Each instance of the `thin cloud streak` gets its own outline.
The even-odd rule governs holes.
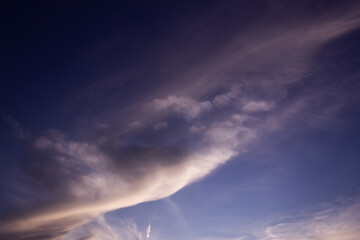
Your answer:
[[[149,240],[150,236],[151,230],[151,225],[149,224],[146,230],[146,236]]]

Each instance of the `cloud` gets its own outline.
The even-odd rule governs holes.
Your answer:
[[[311,58],[316,50],[328,41],[356,27],[359,19],[349,15],[281,28],[265,26],[273,31],[249,31],[234,37],[234,42],[228,44],[203,63],[190,67],[186,74],[180,72],[159,91],[153,90],[128,99],[137,100],[118,101],[118,91],[108,91],[115,82],[97,83],[83,91],[95,92],[95,105],[97,109],[105,109],[96,113],[93,121],[107,127],[86,128],[85,135],[72,137],[55,129],[34,139],[28,145],[22,157],[19,171],[21,186],[33,193],[26,208],[19,207],[1,218],[0,236],[9,239],[57,239],[68,236],[97,219],[100,230],[83,235],[78,239],[94,239],[112,231],[101,215],[109,211],[167,197],[188,185],[205,177],[222,164],[237,156],[255,141],[287,120],[310,106],[314,95],[323,96],[324,90],[287,99],[287,88],[298,81],[309,68]],[[339,229],[333,234],[358,234],[347,220],[346,230],[342,231],[336,221],[350,217],[350,211],[344,209],[345,215],[334,211],[326,215],[330,222],[323,221],[320,213],[294,222],[278,224],[269,227],[263,239],[279,239],[299,235],[296,229],[314,237],[329,237],[332,229]],[[143,239],[135,224],[129,224],[120,235],[125,239]],[[241,91],[236,88],[222,94],[217,93],[237,84],[241,86]],[[256,116],[255,112],[269,112],[268,116]],[[19,124],[9,119],[15,129],[20,129]],[[87,125],[90,120],[85,113],[83,124]],[[115,92],[114,96],[105,96],[106,92]],[[175,116],[181,120],[172,125]],[[106,235],[108,239],[115,238],[115,234]],[[321,226],[314,233],[313,226]],[[325,229],[325,224],[330,224],[331,229]],[[95,87],[107,83],[108,87]],[[245,103],[243,99],[256,99]]]
[[[70,141],[57,132],[52,131],[47,137],[40,137],[35,140],[32,149],[26,157],[32,160],[23,170],[24,178],[28,180],[29,187],[37,189],[39,196],[44,195],[47,200],[44,204],[37,204],[35,198],[34,205],[28,212],[19,212],[4,220],[0,231],[5,234],[13,232],[21,232],[26,235],[30,233],[41,239],[44,234],[50,239],[49,234],[53,234],[54,239],[83,224],[90,221],[94,217],[104,212],[116,209],[135,205],[139,203],[167,197],[187,185],[205,176],[220,164],[225,162],[235,154],[233,149],[212,144],[187,153],[169,146],[133,145],[113,145],[99,146],[89,143]],[[56,200],[61,197],[61,202]]]
[[[9,124],[15,133],[18,138],[22,139],[26,136],[25,135],[23,128],[19,122],[10,115],[8,114],[2,113],[2,116],[3,120]]]
[[[268,102],[262,101],[249,101],[243,105],[243,111],[248,112],[256,112],[267,111],[271,110],[272,106],[272,104]]]
[[[197,117],[202,113],[210,110],[212,106],[210,101],[197,101],[191,98],[182,96],[181,97],[177,96],[168,96],[167,98],[161,99],[156,99],[152,102],[151,106],[154,110],[158,111],[167,112],[174,112],[179,114],[183,116],[188,119],[192,119]]]
[[[155,130],[158,130],[166,128],[168,125],[168,123],[166,122],[161,122],[154,125],[154,127]]]
[[[221,107],[226,105],[230,103],[238,97],[239,93],[239,89],[235,87],[234,86],[231,90],[225,93],[215,96],[212,102],[215,106]]]
[[[182,232],[184,233],[188,233],[189,236],[191,232],[192,231],[182,211],[176,203],[169,197],[165,199],[164,200],[164,201],[166,205],[172,214],[176,219],[176,225],[180,227]]]
[[[267,226],[264,232],[256,235],[258,240],[286,240],[290,239],[309,240],[334,240],[338,239],[345,240],[355,240],[360,238],[360,202],[356,199],[349,199],[351,200],[342,201],[332,204],[325,204],[319,207],[321,209],[309,209],[301,213],[296,214],[291,217],[277,220],[277,223]]]
[[[25,211],[14,212],[7,218],[3,218],[0,231],[4,235],[15,233],[26,235],[31,234],[39,239],[55,239],[65,235],[82,225],[86,224],[105,212],[167,197],[189,184],[206,176],[216,168],[241,152],[258,136],[257,130],[261,125],[255,123],[254,119],[244,115],[230,113],[206,123],[201,131],[197,132],[199,140],[188,138],[191,147],[185,148],[183,142],[184,137],[178,136],[191,136],[189,128],[192,122],[186,122],[185,131],[178,131],[176,135],[170,131],[160,133],[153,129],[153,124],[143,127],[141,131],[137,129],[130,131],[126,139],[108,137],[108,141],[103,142],[95,141],[81,142],[70,140],[63,134],[55,130],[51,130],[45,135],[34,140],[25,157],[27,161],[22,170],[23,178],[27,180],[25,184],[25,188],[36,189],[38,198],[34,199],[29,203],[32,207]],[[250,122],[253,126],[244,126]],[[172,137],[172,144],[167,140]]]
[[[78,240],[82,239],[103,240],[143,240],[142,233],[134,222],[130,221],[120,220],[116,219],[112,219],[110,224],[104,215],[99,215],[101,216],[96,217],[93,221],[78,228],[65,236],[62,240],[74,240],[74,239]]]
[[[150,238],[151,229],[151,225],[149,224],[146,230],[146,237],[149,238]]]
[[[247,116],[240,115],[238,114],[234,114],[227,119],[223,121],[211,124],[205,131],[205,139],[215,146],[227,146],[228,148],[235,149],[239,146],[243,146],[250,142],[256,138],[257,132],[256,128],[250,128],[244,126],[244,122],[247,118]]]

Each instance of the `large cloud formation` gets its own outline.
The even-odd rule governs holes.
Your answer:
[[[29,139],[23,155],[18,182],[28,195],[26,204],[12,209],[2,217],[0,232],[2,239],[60,239],[92,220],[101,218],[102,214],[109,211],[163,198],[206,176],[219,166],[242,152],[267,132],[277,130],[300,112],[315,110],[320,115],[332,110],[312,105],[313,101],[331,93],[332,86],[318,87],[312,91],[289,97],[287,90],[302,81],[303,77],[311,71],[311,60],[316,51],[330,40],[338,37],[358,26],[359,18],[355,11],[345,11],[314,20],[295,21],[279,28],[275,23],[264,23],[262,28],[242,30],[210,58],[198,65],[189,67],[186,73],[168,81],[156,90],[146,92],[137,100],[124,107],[113,104],[93,119],[98,123],[83,139],[72,139],[65,133],[58,130],[49,130],[40,136]],[[114,97],[100,92],[96,105],[108,104]],[[77,92],[81,101],[87,102],[89,90],[93,91],[94,85]],[[109,84],[108,80],[95,83],[99,91]],[[91,235],[78,239],[97,239]],[[134,239],[140,239],[141,235],[135,235]],[[342,100],[333,95],[337,99],[341,106]],[[117,84],[110,80],[112,86]]]

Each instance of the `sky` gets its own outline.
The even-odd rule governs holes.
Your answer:
[[[358,1],[321,0],[177,1],[148,0],[142,1],[10,1],[1,7],[0,122],[0,239],[13,240],[291,240],[360,240],[360,45],[360,5]]]

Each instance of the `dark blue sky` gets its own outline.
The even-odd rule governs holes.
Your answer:
[[[359,94],[360,62],[360,5],[355,1],[149,1],[131,2],[115,1],[65,2],[7,2],[1,7],[2,51],[0,93],[0,239],[103,240],[179,239],[200,240],[286,240],[292,239],[355,240],[360,239],[360,162]]]

